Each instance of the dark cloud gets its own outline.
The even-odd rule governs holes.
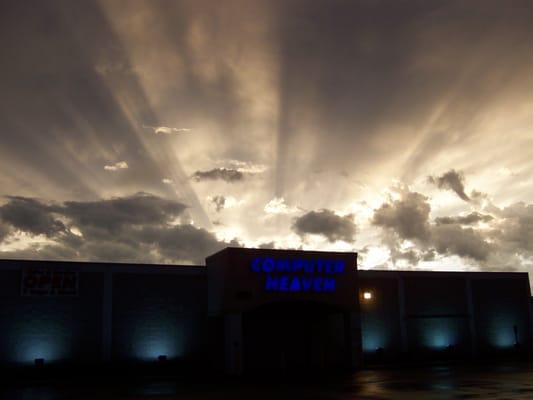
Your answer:
[[[6,226],[34,235],[46,233],[54,242],[43,247],[33,246],[23,250],[1,253],[3,257],[22,258],[84,260],[89,261],[154,262],[174,263],[179,262],[190,262],[202,264],[206,256],[215,252],[229,245],[238,246],[236,241],[228,243],[218,240],[210,231],[187,224],[176,225],[176,219],[182,216],[187,207],[183,203],[162,198],[146,193],[139,193],[130,196],[87,202],[70,202],[48,205],[36,199],[16,197],[10,197],[8,203],[1,207],[2,220]]]
[[[3,221],[17,230],[27,232],[36,235],[44,235],[51,237],[61,232],[64,232],[66,228],[62,221],[53,213],[53,208],[37,200],[23,197],[8,196],[8,202],[0,208],[0,215]]]
[[[333,211],[325,209],[317,211],[311,211],[295,219],[291,228],[299,235],[304,236],[307,234],[315,234],[324,236],[331,242],[342,240],[348,242],[352,242],[355,240],[356,228],[352,215],[340,216],[336,215]]]
[[[432,228],[432,243],[438,253],[446,255],[457,255],[461,257],[468,257],[477,261],[486,261],[491,251],[491,246],[483,237],[481,233],[470,228],[463,228],[457,225],[439,225]]]
[[[526,255],[533,255],[533,204],[527,204],[523,202],[519,202],[504,208],[498,213],[501,220],[499,227],[499,231],[495,234],[495,238],[501,242],[503,246],[514,252]]]
[[[434,249],[430,249],[425,251],[424,251],[422,255],[422,260],[425,261],[434,261],[436,256],[436,253]]]
[[[86,241],[77,249],[77,257],[83,260],[105,262],[124,262],[147,263],[155,263],[162,262],[161,258],[157,257],[153,252],[154,248],[143,243],[139,242],[134,243],[123,241],[119,238],[115,238],[114,240]],[[180,262],[177,260],[170,260],[170,262]],[[64,245],[64,248],[68,249],[70,248]]]
[[[85,260],[81,258],[79,252],[72,248],[59,244],[47,245],[43,246],[39,244],[33,244],[24,249],[0,252],[0,257],[4,259],[18,259],[41,260],[52,260],[63,261],[67,260],[72,261],[91,261],[89,260],[97,261],[97,258],[93,258]]]
[[[274,241],[270,241],[272,242],[261,243],[258,247],[258,248],[263,249],[276,249],[276,246]]]
[[[435,223],[438,225],[456,224],[463,225],[472,225],[476,224],[480,222],[488,222],[494,219],[491,215],[478,213],[479,212],[473,212],[465,216],[447,217],[440,217],[435,219]]]
[[[390,203],[385,203],[379,208],[374,211],[372,222],[375,225],[390,229],[397,233],[401,239],[418,240],[424,242],[428,240],[430,235],[429,219],[430,207],[426,197],[419,193],[408,192],[404,192],[401,199],[393,201]]]
[[[197,182],[201,181],[210,180],[222,180],[228,182],[236,182],[244,180],[244,174],[240,171],[236,169],[222,168],[215,168],[210,170],[204,171],[197,171],[193,174],[192,178]]]
[[[462,200],[469,202],[470,200],[469,196],[465,193],[464,180],[464,175],[460,172],[459,172],[452,169],[442,175],[437,177],[429,176],[428,181],[433,184],[437,185],[438,188],[443,189],[451,190],[457,194]]]
[[[226,198],[224,196],[220,195],[216,195],[211,198],[211,201],[215,207],[216,211],[219,212],[224,208],[226,202]]]
[[[381,239],[383,244],[388,247],[390,254],[390,260],[395,267],[397,265],[398,261],[402,260],[406,261],[407,265],[410,267],[416,266],[422,257],[419,249],[415,248],[410,248],[406,250],[402,250],[401,245],[402,241],[394,230],[395,229],[387,229],[383,230]]]
[[[10,234],[11,230],[10,225],[9,227],[6,223],[5,225],[0,219],[0,243]]]
[[[420,254],[416,251],[412,249],[409,250],[401,252],[396,255],[397,259],[402,259],[407,261],[408,265],[412,266],[416,266],[420,260]]]
[[[142,243],[147,243],[155,247],[165,262],[171,262],[174,260],[188,260],[198,264],[203,264],[206,257],[228,246],[237,247],[241,245],[236,241],[228,243],[220,241],[211,233],[203,229],[188,225],[180,225],[168,228],[145,228],[139,231],[135,237],[139,239]]]
[[[186,208],[184,204],[178,201],[170,200],[145,193],[138,193],[131,196],[88,202],[81,202],[67,201],[62,206],[54,207],[55,211],[62,214],[71,219],[74,225],[86,228],[92,227],[112,231],[116,231],[127,225],[143,226],[148,225],[163,225],[182,214]]]
[[[427,198],[419,193],[404,191],[401,199],[386,203],[374,211],[373,224],[387,229],[383,236],[383,241],[390,249],[393,262],[397,259],[405,259],[414,266],[421,260],[427,261],[433,260],[436,252],[442,255],[456,255],[462,257],[467,257],[480,262],[486,261],[491,251],[491,246],[482,233],[471,228],[462,228],[458,221],[464,224],[486,219],[489,216],[473,213],[465,217],[443,217],[436,226],[429,223],[430,206]],[[410,240],[415,241],[419,251],[410,251],[404,252],[400,250],[400,245],[403,240]],[[396,236],[391,236],[389,232],[393,232]]]

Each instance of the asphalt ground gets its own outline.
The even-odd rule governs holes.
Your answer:
[[[0,398],[12,400],[101,399],[169,399],[205,400],[218,399],[274,400],[295,399],[355,400],[402,399],[410,400],[453,399],[533,399],[533,364],[502,364],[495,366],[436,366],[420,368],[398,368],[365,370],[342,376],[270,376],[266,375],[236,379],[205,377],[186,378],[137,376],[114,378],[109,375],[106,379],[85,377],[62,379],[56,378],[4,381],[0,387]]]

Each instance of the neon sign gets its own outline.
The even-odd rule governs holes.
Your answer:
[[[321,259],[275,259],[271,257],[256,257],[251,261],[250,269],[253,273],[264,274],[265,278],[264,289],[269,292],[312,292],[316,293],[329,292],[335,292],[336,288],[336,277],[344,272],[346,266],[345,261],[341,260]]]

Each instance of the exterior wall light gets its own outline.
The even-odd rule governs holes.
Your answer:
[[[370,291],[364,291],[363,294],[363,298],[365,301],[369,301],[373,299],[373,293]]]

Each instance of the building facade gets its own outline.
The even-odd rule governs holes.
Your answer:
[[[411,361],[489,358],[529,354],[532,342],[529,281],[527,273],[459,272],[358,271],[356,253],[344,253],[228,248],[206,259],[206,266],[179,266],[4,260],[0,264],[0,365],[8,367],[41,364],[149,363],[162,360],[204,364],[234,374],[259,370],[360,368],[366,365]]]

